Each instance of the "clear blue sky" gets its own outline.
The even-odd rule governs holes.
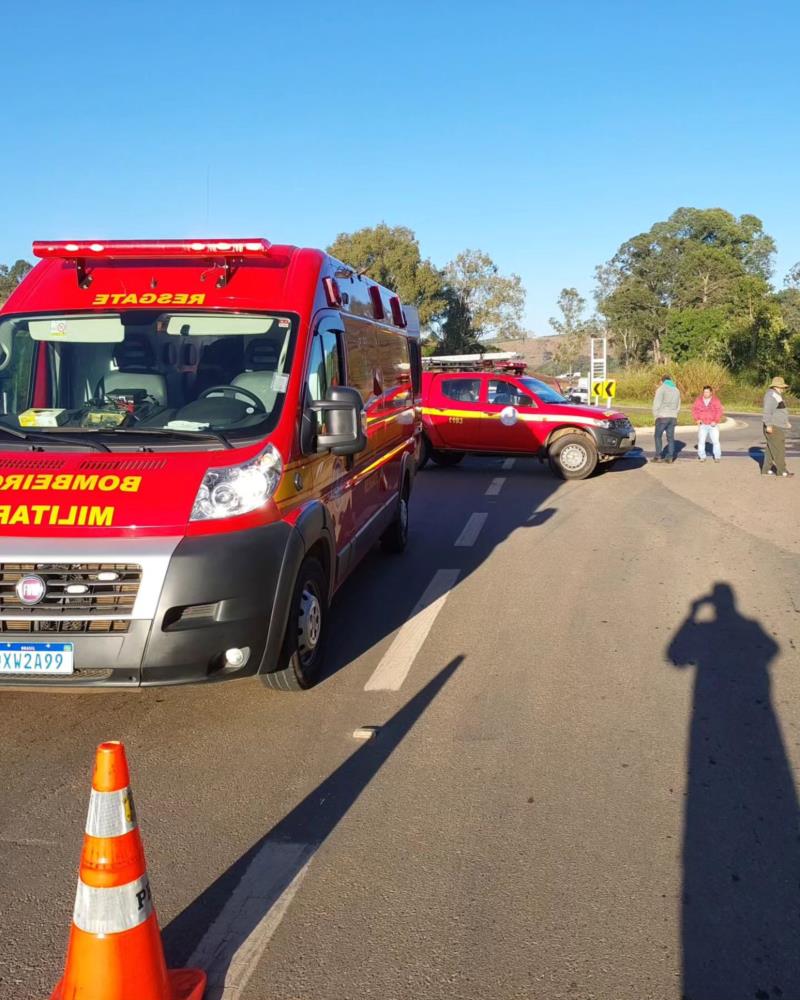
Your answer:
[[[0,64],[4,127],[0,171],[0,263],[29,256],[32,238],[263,235],[272,240],[324,246],[340,232],[383,221],[415,229],[424,254],[440,266],[465,247],[485,249],[503,270],[519,272],[528,292],[527,323],[544,334],[560,288],[573,284],[589,297],[595,265],[610,257],[620,243],[683,204],[757,214],[778,243],[776,283],[800,256],[798,81],[800,14],[797,3],[720,0],[541,2],[413,0],[384,3],[250,0],[52,3],[46,0],[5,9]]]

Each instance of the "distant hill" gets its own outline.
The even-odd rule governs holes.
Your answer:
[[[553,365],[553,359],[557,344],[560,338],[557,334],[530,338],[525,340],[496,341],[492,343],[490,348],[487,344],[487,349],[503,352],[516,352],[525,358],[531,371],[551,369]]]

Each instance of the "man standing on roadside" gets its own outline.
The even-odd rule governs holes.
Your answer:
[[[706,442],[709,437],[712,444],[713,457],[716,463],[720,463],[721,453],[719,425],[723,422],[724,413],[720,400],[714,394],[711,386],[706,385],[703,389],[702,395],[697,398],[693,406],[692,415],[698,426],[698,440],[697,447],[699,461],[706,461]]]
[[[762,466],[762,474],[773,475],[785,478],[795,475],[786,469],[785,456],[785,444],[787,432],[790,428],[789,417],[783,395],[788,386],[782,377],[774,377],[764,397],[763,410],[763,420],[766,444],[764,459]]]
[[[675,383],[670,376],[664,375],[656,392],[653,403],[653,414],[655,418],[655,455],[653,461],[658,462],[662,461],[662,438],[665,431],[667,439],[667,452],[666,463],[672,463],[675,456],[675,446],[674,435],[681,403],[680,393]]]

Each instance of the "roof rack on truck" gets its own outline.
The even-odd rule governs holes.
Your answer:
[[[445,356],[431,356],[423,358],[423,368],[427,371],[499,371],[520,375],[525,373],[528,364],[520,354],[513,352],[481,352],[482,353]]]

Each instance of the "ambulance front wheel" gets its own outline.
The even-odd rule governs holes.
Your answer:
[[[381,537],[381,546],[384,552],[400,554],[406,550],[408,539],[408,502],[409,492],[408,481],[405,482],[402,493],[399,498],[396,516]]]
[[[323,664],[327,637],[328,601],[328,584],[322,567],[318,560],[308,556],[301,565],[295,584],[286,631],[282,646],[278,669],[262,675],[264,681],[270,688],[293,691],[304,690],[314,685],[319,678]]]

